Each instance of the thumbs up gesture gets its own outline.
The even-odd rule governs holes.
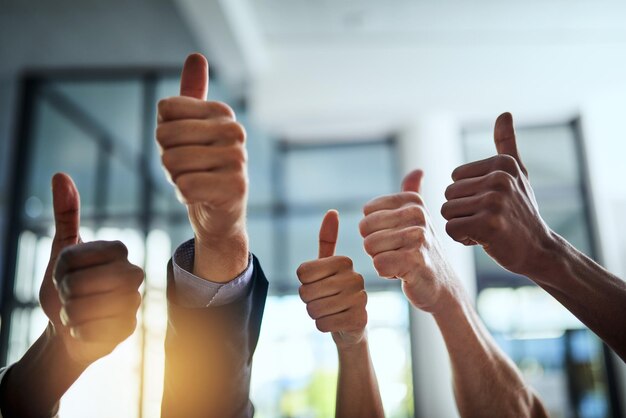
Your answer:
[[[77,364],[85,366],[108,354],[121,342],[133,333],[136,326],[136,313],[142,300],[138,289],[143,280],[143,270],[127,261],[127,248],[120,242],[96,241],[83,244],[79,236],[79,195],[71,178],[64,174],[56,174],[52,180],[52,186],[55,226],[55,231],[50,258],[40,290],[40,303],[50,322],[49,329],[54,337],[60,340],[68,356]]]
[[[317,328],[323,332],[331,332],[333,339],[339,348],[344,348],[358,344],[364,339],[367,320],[366,304],[367,300],[363,277],[353,270],[353,264],[351,259],[347,257],[334,255],[338,235],[339,219],[338,214],[335,210],[327,212],[322,222],[319,234],[319,258],[301,264],[297,270],[297,276],[302,284],[299,289],[300,297],[306,305],[309,316],[315,320]]]
[[[247,244],[247,236],[245,232],[245,212],[248,182],[246,167],[247,156],[244,144],[246,136],[243,126],[235,121],[235,115],[232,109],[224,103],[207,101],[208,85],[208,63],[201,54],[192,54],[186,60],[181,77],[180,96],[163,99],[158,104],[158,122],[156,137],[161,153],[162,163],[169,179],[174,185],[179,200],[187,206],[190,221],[196,236],[197,243],[210,247],[233,237],[239,237]],[[243,259],[247,261],[247,247]]]
[[[374,266],[380,276],[385,278],[402,280],[402,288],[409,301],[417,308],[433,313],[441,306],[444,294],[453,292],[454,276],[444,257],[430,223],[427,211],[419,193],[423,174],[422,170],[414,170],[405,177],[402,186],[402,192],[373,199],[364,206],[364,217],[359,224],[360,232],[364,239],[364,250],[372,257]]]
[[[530,275],[535,271],[541,271],[551,262],[548,250],[556,245],[553,234],[540,216],[537,203],[528,178],[528,174],[517,149],[513,120],[510,113],[504,113],[497,118],[494,131],[494,137],[497,155],[487,159],[463,165],[455,169],[452,174],[453,184],[448,187],[445,193],[447,201],[442,207],[441,212],[447,221],[446,230],[453,239],[465,245],[481,245],[490,256],[506,269],[519,274]]]

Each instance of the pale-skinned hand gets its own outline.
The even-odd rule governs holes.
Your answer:
[[[373,199],[364,206],[364,217],[359,224],[360,232],[364,239],[364,249],[372,258],[375,269],[381,277],[401,280],[403,291],[413,306],[433,314],[442,304],[443,296],[452,294],[457,282],[456,277],[444,257],[441,248],[430,223],[428,212],[419,193],[423,174],[422,170],[414,170],[405,177],[402,186],[402,192]]]
[[[244,127],[236,121],[234,111],[226,103],[206,101],[209,86],[207,60],[201,54],[192,54],[186,59],[181,79],[180,95],[161,100],[158,104],[158,122],[156,138],[160,148],[162,163],[168,178],[174,186],[179,200],[187,206],[191,225],[200,244],[212,245],[233,238],[247,241],[245,226],[245,212],[248,189],[248,182],[246,166],[247,156],[245,147],[246,133]]]

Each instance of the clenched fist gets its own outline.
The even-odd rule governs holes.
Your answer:
[[[136,325],[136,314],[141,302],[141,296],[138,289],[143,280],[143,270],[127,261],[127,249],[120,241],[110,242],[102,241],[82,243],[79,236],[79,195],[70,177],[63,174],[57,174],[52,179],[54,212],[56,228],[50,259],[40,291],[40,303],[51,324],[54,337],[59,337],[69,357],[80,365],[86,366],[109,353],[120,343],[134,332]]]
[[[364,249],[372,258],[375,269],[381,277],[402,280],[402,288],[409,301],[416,307],[429,312],[435,312],[441,304],[443,294],[451,294],[456,280],[451,268],[445,260],[441,249],[430,223],[428,214],[419,192],[423,174],[421,170],[415,170],[407,175],[403,182],[401,193],[380,197],[368,202],[364,207],[364,217],[359,224],[360,232],[364,239]]]
[[[248,241],[245,225],[245,212],[248,189],[248,182],[246,166],[247,156],[245,147],[246,133],[242,125],[236,122],[233,110],[225,103],[206,101],[208,90],[208,63],[201,54],[192,54],[186,59],[181,78],[180,96],[161,100],[158,104],[158,122],[156,137],[161,153],[162,163],[167,176],[174,185],[179,200],[187,206],[190,223],[195,233],[196,254],[194,267],[201,276],[212,275],[211,280],[222,281],[234,277],[246,268],[248,257]],[[216,272],[210,267],[227,262],[226,268]]]
[[[158,123],[156,138],[160,146],[162,162],[168,177],[175,186],[179,199],[187,205],[191,222],[198,239],[207,241],[239,232],[244,229],[244,216],[247,192],[246,153],[244,145],[246,134],[242,125],[236,122],[234,111],[224,103],[206,101],[208,83],[207,62],[201,55],[193,54],[186,60],[181,81],[181,96],[164,99],[158,103]]]
[[[503,113],[496,121],[494,132],[495,143],[498,154],[494,157],[460,166],[452,174],[454,183],[448,187],[445,193],[447,201],[442,207],[441,213],[448,221],[445,229],[453,239],[466,245],[481,245],[488,254],[506,269],[519,274],[530,275],[544,269],[553,262],[547,254],[549,249],[556,246],[552,232],[540,216],[537,203],[529,181],[527,172],[518,153],[512,117],[510,113]]]
[[[323,332],[331,332],[333,339],[339,348],[343,348],[355,345],[363,341],[367,322],[367,314],[366,310],[367,296],[364,287],[364,281],[362,276],[353,270],[353,264],[351,259],[347,257],[334,255],[338,234],[339,219],[337,211],[328,211],[323,220],[319,235],[319,259],[302,263],[297,270],[297,276],[302,284],[299,290],[300,297],[306,305],[309,316],[315,320],[317,328]]]

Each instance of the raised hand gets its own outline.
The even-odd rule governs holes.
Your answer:
[[[352,346],[364,340],[367,315],[366,309],[367,297],[364,287],[364,281],[362,276],[353,270],[353,264],[351,259],[347,257],[334,255],[338,235],[339,219],[337,211],[332,210],[327,212],[322,222],[319,234],[319,258],[301,264],[297,270],[297,275],[302,284],[299,290],[300,297],[307,306],[307,311],[311,318],[315,320],[317,328],[323,332],[331,332],[334,341],[339,347]]]
[[[552,232],[540,216],[536,200],[528,178],[527,171],[521,160],[517,148],[512,116],[507,112],[498,117],[495,124],[494,137],[497,155],[487,159],[463,165],[455,169],[452,175],[454,183],[448,187],[445,193],[447,201],[442,207],[441,212],[447,221],[446,230],[453,239],[466,245],[481,245],[488,254],[506,269],[516,273],[530,275],[535,272],[545,270],[552,261],[546,254],[548,250],[556,245]]]
[[[174,185],[179,200],[187,206],[190,222],[195,234],[196,255],[194,266],[195,273],[203,277],[210,275],[213,281],[230,280],[246,268],[248,260],[248,241],[245,225],[245,212],[248,188],[246,164],[247,156],[244,144],[246,136],[243,126],[236,122],[233,110],[225,103],[206,101],[208,90],[208,63],[201,54],[192,54],[186,60],[181,77],[180,96],[161,100],[158,104],[158,122],[156,138],[160,147],[162,162],[167,175]],[[216,270],[215,266],[225,267]]]
[[[82,243],[79,236],[79,195],[71,178],[64,174],[56,174],[52,180],[53,205],[56,229],[49,263],[40,290],[40,303],[51,324],[54,336],[60,338],[69,357],[78,364],[85,366],[108,354],[120,343],[133,333],[136,326],[136,314],[141,302],[141,296],[138,289],[143,280],[143,270],[127,261],[127,248],[119,241],[112,242],[102,241]]]
[[[375,269],[381,277],[402,280],[402,288],[409,301],[416,307],[429,312],[434,312],[439,308],[444,294],[453,292],[455,283],[454,274],[443,256],[442,251],[431,226],[427,210],[419,193],[423,172],[415,169],[404,178],[401,193],[376,198],[365,205],[363,210],[365,216],[359,224],[361,234],[364,238],[364,249],[372,257]]]

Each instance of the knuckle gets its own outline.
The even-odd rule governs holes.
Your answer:
[[[490,174],[489,181],[490,185],[493,189],[500,190],[506,190],[511,188],[513,180],[512,176],[508,173],[504,171],[496,171]]]
[[[418,205],[410,205],[403,208],[401,213],[403,218],[410,222],[415,224],[422,225],[425,223],[425,215],[424,211],[422,207]]]
[[[346,256],[338,256],[337,261],[340,267],[345,270],[352,269],[353,265],[353,262],[351,258]]]
[[[320,332],[324,332],[325,333],[331,331],[327,322],[322,320],[316,320],[315,323],[316,323],[316,327]]]
[[[366,306],[368,300],[368,296],[366,292],[363,290],[361,290],[358,295],[358,301],[361,306]]]
[[[241,196],[246,194],[248,186],[248,181],[246,176],[242,172],[232,177],[230,181],[230,189],[235,196]]]
[[[158,113],[163,117],[167,117],[171,111],[172,105],[172,98],[166,98],[158,101],[157,106]]]
[[[135,312],[140,308],[142,301],[142,297],[140,293],[139,292],[135,292],[131,300],[131,305],[133,309]]]
[[[375,268],[378,273],[379,274],[383,276],[392,276],[390,267],[389,262],[388,262],[386,257],[378,256],[377,256],[373,258],[373,263]]]
[[[227,125],[228,137],[233,139],[239,143],[244,143],[246,139],[246,133],[245,129],[243,125],[237,122],[232,122]]]
[[[404,230],[404,234],[405,238],[404,239],[406,244],[416,244],[420,247],[425,241],[425,230],[421,227],[413,227],[408,229]]]
[[[486,226],[490,232],[495,232],[502,229],[504,224],[502,218],[498,215],[491,215],[487,217],[487,219]]]
[[[308,291],[306,287],[302,285],[298,288],[299,297],[300,295],[301,300],[306,301],[308,300]]]
[[[104,247],[109,249],[121,258],[126,258],[128,254],[128,250],[125,244],[118,240],[113,240],[115,241],[104,241],[103,247],[104,245]]]
[[[374,237],[370,235],[363,240],[363,245],[365,250],[368,254],[372,255],[374,254],[375,246],[375,237]]]
[[[500,154],[495,157],[495,166],[496,168],[509,173],[513,173],[516,170],[517,164],[515,160],[512,156],[505,154]]]
[[[298,278],[302,280],[304,278],[306,278],[308,270],[309,270],[308,267],[307,263],[302,263],[296,270],[296,274]]]
[[[306,309],[309,316],[313,319],[317,319],[318,315],[318,309],[315,303],[310,303],[306,305]]]
[[[69,320],[71,322],[75,321],[80,313],[80,310],[78,305],[75,301],[69,300],[63,305],[63,309],[65,312],[65,314]]]
[[[185,175],[178,177],[175,181],[175,183],[178,189],[183,196],[187,196],[193,189],[193,179],[189,176],[183,176]]]
[[[356,319],[356,326],[359,328],[364,328],[367,326],[368,318],[367,312],[364,308],[359,314]]]
[[[445,198],[449,200],[453,196],[454,188],[454,183],[446,187],[444,194]]]
[[[503,197],[497,192],[489,192],[484,195],[483,199],[485,207],[490,210],[494,212],[498,212],[502,209],[503,203]]]
[[[168,129],[166,125],[162,124],[158,124],[155,131],[155,135],[156,139],[159,144],[163,145],[164,139],[168,138]]]
[[[359,231],[362,237],[366,237],[368,230],[369,232],[370,226],[370,220],[368,217],[364,217],[359,223]]]
[[[364,279],[362,275],[358,273],[355,273],[352,277],[352,279],[356,286],[361,289],[364,289],[365,284]]]
[[[423,200],[420,194],[415,192],[403,192],[404,195],[409,197],[409,200],[417,204],[417,205],[421,205],[423,204]]]
[[[231,119],[235,119],[235,113],[231,107],[225,103],[221,102],[206,102],[205,106],[207,106],[210,113],[216,114],[222,117],[226,117]]]
[[[164,167],[169,171],[173,171],[177,164],[177,159],[174,153],[170,151],[165,151],[161,156],[161,161]]]

